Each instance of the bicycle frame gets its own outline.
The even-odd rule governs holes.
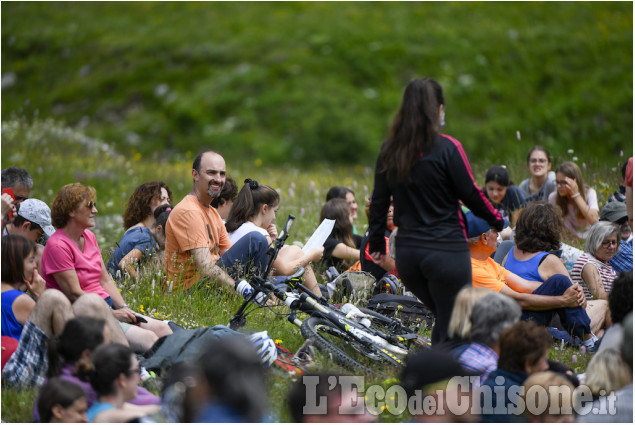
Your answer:
[[[250,279],[250,283],[254,289],[254,293],[244,301],[239,309],[230,320],[229,327],[235,329],[242,327],[246,323],[245,310],[259,292],[272,293],[289,307],[290,311],[287,317],[288,321],[299,327],[303,324],[296,314],[298,310],[310,315],[322,317],[330,322],[343,332],[349,335],[359,343],[368,347],[373,346],[377,347],[382,355],[400,363],[400,358],[408,355],[408,349],[403,343],[417,337],[414,333],[399,335],[390,335],[370,327],[366,327],[352,319],[328,302],[326,298],[318,296],[302,284],[303,268],[298,269],[294,274],[286,279],[283,283],[294,290],[300,290],[304,293],[287,292],[267,281],[274,262],[288,235],[288,231],[295,217],[290,214],[281,233],[268,253],[270,257],[265,271],[259,276],[254,276]]]

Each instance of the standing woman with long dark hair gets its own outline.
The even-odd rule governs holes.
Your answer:
[[[369,236],[370,252],[376,262],[386,253],[385,230],[387,213],[393,196],[395,224],[399,229],[396,239],[397,268],[405,285],[432,310],[436,317],[432,338],[433,343],[445,340],[455,297],[462,287],[471,283],[471,262],[460,201],[500,232],[505,224],[501,216],[486,199],[480,188],[476,185],[463,147],[456,139],[438,132],[444,121],[444,100],[441,86],[430,78],[412,80],[405,89],[401,106],[394,119],[387,141],[383,144],[376,166],[374,188],[370,210]]]

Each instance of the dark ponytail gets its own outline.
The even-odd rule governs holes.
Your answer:
[[[84,364],[77,364],[85,350],[93,351],[98,346],[104,342],[103,335],[105,324],[105,320],[86,317],[72,319],[67,322],[62,333],[49,340],[48,347],[48,354],[49,364],[47,374],[49,378],[55,377],[60,375],[64,363],[76,364],[78,375],[84,375],[91,366]]]
[[[244,185],[233,204],[226,222],[226,228],[229,233],[236,231],[240,226],[255,216],[263,205],[267,205],[272,208],[280,203],[280,197],[276,190],[266,185],[260,185],[256,180],[246,179]]]

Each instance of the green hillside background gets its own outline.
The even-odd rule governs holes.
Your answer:
[[[522,3],[440,2],[293,2],[289,3],[247,2],[134,2],[2,2],[2,120],[52,118],[107,143],[128,157],[188,158],[205,146],[221,151],[229,162],[245,161],[257,164],[357,164],[372,166],[408,80],[426,75],[442,83],[446,94],[447,132],[462,141],[471,160],[486,163],[519,163],[534,143],[548,147],[557,159],[565,157],[570,149],[589,163],[617,163],[620,151],[632,155],[633,119],[633,6],[631,2],[530,2]]]

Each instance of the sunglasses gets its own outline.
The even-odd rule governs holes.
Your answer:
[[[91,209],[92,211],[93,207],[97,208],[97,203],[93,201],[89,201],[86,206],[90,209]]]
[[[27,197],[16,195],[14,195],[15,201],[21,202],[26,200],[29,198]]]

